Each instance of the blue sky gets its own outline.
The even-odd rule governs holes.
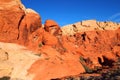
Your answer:
[[[45,20],[50,19],[54,20],[61,26],[65,25],[70,24],[84,20],[96,19],[98,21],[106,21],[108,20],[116,22],[120,22],[120,0],[22,0],[22,2],[26,7],[27,8],[31,8],[35,10],[35,11],[39,13],[42,19],[42,23],[46,22],[45,21]]]

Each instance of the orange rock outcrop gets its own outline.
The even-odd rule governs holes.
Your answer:
[[[1,1],[0,2],[0,41],[8,42],[12,42],[19,43],[23,45],[27,44],[28,40],[29,42],[28,38],[30,35],[31,34],[35,31],[42,26],[41,21],[39,14],[34,11],[30,9],[26,9],[22,4],[20,1],[21,0],[3,0]]]
[[[57,35],[62,35],[62,32],[59,25],[54,21],[52,20],[46,20],[44,27],[45,31],[49,32],[50,34]]]
[[[63,77],[75,75],[79,75],[82,73],[87,71],[86,67],[89,69],[93,69],[97,66],[98,67],[107,66],[111,67],[118,57],[120,57],[120,24],[111,22],[98,22],[95,20],[91,20],[79,22],[71,25],[66,26],[61,28],[58,24],[58,23],[53,20],[46,20],[44,26],[45,27],[42,27],[41,18],[38,13],[30,9],[26,9],[19,0],[1,0],[0,3],[0,41],[2,42],[15,43],[22,45],[35,52],[36,52],[35,56],[40,56],[38,60],[37,60],[32,64],[28,70],[28,75],[34,75],[32,80],[46,80],[55,79]]]

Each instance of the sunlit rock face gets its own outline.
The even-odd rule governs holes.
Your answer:
[[[0,2],[0,39],[1,41],[12,42],[14,39],[14,41],[18,39],[17,38],[19,33],[18,27],[19,29],[20,22],[22,18],[25,14],[23,10],[20,6],[20,2],[19,4],[18,1],[14,0],[3,0],[1,1]]]
[[[62,33],[62,32],[59,25],[54,21],[52,20],[46,20],[44,26],[45,31],[49,32],[50,34],[57,35],[61,35]]]
[[[98,30],[115,30],[119,28],[120,26],[120,24],[119,23],[109,22],[98,22],[95,20],[87,20],[85,21],[79,22],[72,24],[64,26],[61,28],[63,33],[63,35],[72,35],[79,32],[89,31]]]
[[[113,65],[117,60],[120,56],[120,25],[119,23],[107,22],[98,22],[95,20],[88,20],[80,22],[65,26],[61,28],[56,21],[52,20],[46,20],[44,24],[41,23],[41,17],[38,13],[31,9],[26,9],[20,0],[1,0],[0,3],[0,42],[1,40],[0,47],[0,65],[1,63],[0,68],[0,80],[2,76],[3,78],[7,75],[7,78],[22,80],[47,80],[56,79],[64,77],[80,75],[85,72],[86,72],[91,69],[93,70],[96,67],[104,67],[102,66],[112,67]],[[12,44],[16,43],[20,45]],[[18,46],[21,45],[23,46]]]
[[[0,41],[9,42],[18,42],[18,40],[22,42],[19,43],[23,44],[27,43],[25,42],[28,41],[28,36],[31,34],[40,27],[41,27],[41,20],[39,14],[34,11],[30,9],[26,9],[23,5],[20,0],[1,0],[0,3]]]
[[[19,29],[19,34],[18,39],[20,43],[20,44],[27,45],[28,45],[29,40],[29,36],[32,35],[33,31],[34,32],[42,26],[41,22],[41,18],[40,18],[39,14],[34,11],[30,9],[26,9],[26,11],[25,9],[26,13],[21,22]]]
[[[67,40],[73,43],[78,47],[78,52],[83,53],[84,58],[89,58],[92,63],[93,64],[97,66],[102,65],[99,62],[98,58],[102,58],[100,59],[104,62],[103,56],[104,58],[104,56],[108,58],[109,59],[113,59],[111,60],[115,61],[117,57],[114,56],[119,55],[120,52],[119,51],[120,45],[119,47],[120,43],[120,25],[119,23],[107,22],[98,22],[95,20],[86,20],[88,21],[84,21],[76,23],[62,27],[63,35],[64,35],[68,36]]]
[[[84,29],[80,31],[76,28],[74,33],[70,34],[68,33],[72,33],[66,31],[68,34],[64,34],[64,30],[61,36],[62,37],[58,37],[51,32],[51,27],[55,27],[54,31],[55,31],[56,27],[56,23],[48,23],[50,24],[46,26],[46,22],[44,27],[45,31],[43,32],[44,36],[44,40],[47,42],[45,44],[41,46],[39,52],[40,50],[41,54],[45,56],[47,60],[40,59],[33,64],[28,71],[30,75],[31,74],[34,74],[34,80],[46,79],[55,79],[71,75],[76,75],[79,73],[84,73],[82,72],[86,71],[85,66],[90,69],[94,69],[97,65],[97,67],[107,66],[112,67],[114,62],[116,62],[120,54],[119,50],[120,46],[120,31],[119,24],[110,22],[105,22],[103,23],[107,25],[105,28],[99,27],[95,24],[97,23],[101,23],[99,22],[90,20],[86,22],[83,21],[83,23],[87,30],[84,30]],[[76,66],[72,67],[77,63],[77,68]],[[49,68],[49,66],[51,66],[54,68]],[[42,77],[46,75],[49,77]],[[80,27],[81,23],[77,26]],[[71,28],[72,27],[67,27],[67,29]],[[59,57],[61,59],[58,59],[58,55]],[[44,71],[47,69],[47,70],[45,73]],[[69,68],[68,65],[71,65]],[[58,70],[56,69],[60,69],[60,71]],[[38,67],[39,65],[39,68],[35,68]],[[64,50],[64,51],[62,50],[63,48]],[[64,69],[62,68],[63,66],[64,68]],[[109,29],[108,27],[109,24]],[[61,62],[63,63],[58,63]],[[102,24],[103,22],[101,22]],[[42,66],[42,70],[41,68]],[[80,71],[79,69],[80,67]],[[90,24],[91,23],[93,24]],[[114,27],[111,27],[112,26]],[[99,29],[96,29],[97,28]],[[72,62],[69,62],[70,61]],[[52,64],[53,63],[55,64]],[[65,72],[62,72],[63,71]]]

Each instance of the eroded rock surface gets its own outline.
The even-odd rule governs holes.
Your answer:
[[[14,42],[19,43],[25,45],[25,42],[27,45],[29,35],[33,33],[35,31],[40,27],[42,26],[41,21],[39,14],[34,11],[30,9],[26,9],[23,5],[20,0],[1,0],[0,3],[0,41],[9,42]]]
[[[120,25],[119,23],[107,22],[98,22],[95,20],[90,20],[84,21],[69,25],[66,26],[61,28],[60,27],[56,21],[52,20],[46,20],[44,26],[41,22],[41,18],[38,13],[31,9],[26,9],[20,0],[1,0],[0,3],[0,41],[3,42],[9,42],[7,43],[0,43],[0,76],[1,77],[5,78],[3,77],[7,76],[11,78],[11,80],[17,79],[26,80],[42,80],[59,79],[62,77],[81,75],[81,73],[90,72],[96,68],[113,67],[115,62],[117,61],[120,56]],[[17,43],[17,44],[25,46],[26,47],[22,47],[11,43]]]
[[[58,35],[62,35],[62,32],[59,25],[57,25],[59,24],[52,20],[46,20],[44,27],[45,31],[49,32],[49,33],[57,36]]]
[[[18,42],[19,40],[20,44],[27,45],[28,45],[29,40],[29,36],[43,25],[41,23],[41,19],[39,15],[39,14],[34,11],[30,9],[26,9],[26,14],[22,20],[19,27]]]
[[[63,33],[63,35],[74,35],[76,33],[80,32],[89,31],[102,30],[114,30],[119,28],[120,26],[120,24],[119,23],[107,22],[98,22],[95,20],[88,20],[80,22],[79,22],[72,24],[64,26],[61,28]]]
[[[27,76],[27,71],[33,63],[37,60],[38,60],[39,57],[33,54],[35,52],[29,51],[25,48],[25,47],[17,45],[18,44],[8,43],[4,43],[0,42],[0,49],[1,47],[0,53],[1,57],[0,55],[0,60],[3,60],[1,61],[0,62],[0,78],[4,77],[8,77],[6,76],[10,77],[11,80],[17,79],[22,80],[32,80],[32,74],[31,76]],[[2,55],[3,54],[5,55]]]

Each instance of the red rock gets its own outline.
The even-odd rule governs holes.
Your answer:
[[[120,24],[109,22],[98,22],[94,20],[83,21],[72,25],[72,26],[67,27],[68,30],[63,29],[66,35],[62,35],[62,32],[59,25],[55,21],[51,20],[46,20],[43,29],[41,22],[41,18],[38,13],[30,9],[25,9],[25,7],[21,4],[20,0],[1,0],[0,3],[0,41],[18,43],[25,46],[29,49],[40,53],[37,54],[41,54],[42,57],[38,60],[33,63],[28,71],[28,74],[34,74],[34,80],[46,80],[58,78],[67,76],[76,75],[81,74],[79,73],[85,72],[85,70],[81,62],[80,63],[80,58],[82,57],[84,61],[84,66],[86,66],[89,68],[93,68],[96,66],[109,66],[111,67],[112,62],[117,61],[117,58],[120,57],[120,27],[119,30]],[[6,55],[3,54],[3,57],[1,57],[1,60],[6,60]],[[108,63],[111,62],[110,64]]]
[[[0,41],[11,42],[15,42],[17,40],[19,32],[19,29],[18,31],[20,24],[20,22],[22,18],[25,14],[22,8],[21,6],[20,8],[20,3],[19,3],[15,0],[3,0],[1,1],[0,2]]]
[[[29,36],[29,40],[28,47],[35,51],[39,51],[39,47],[40,48],[46,45],[49,46],[53,47],[58,45],[59,43],[58,42],[58,38],[53,35],[52,35],[47,32],[42,28],[40,28],[38,29]]]
[[[85,58],[90,58],[93,63],[96,63],[92,65],[96,66],[99,65],[98,58],[99,57],[102,59],[104,55],[107,59],[111,60],[116,61],[117,57],[116,56],[112,51],[113,47],[114,48],[114,52],[119,52],[119,48],[117,48],[118,50],[116,51],[114,47],[115,46],[119,45],[120,43],[119,34],[120,36],[120,31],[118,31],[119,29],[115,31],[114,30],[98,31],[89,31],[82,33],[76,34],[75,37],[76,39],[74,43],[75,44],[79,47],[79,51],[77,52],[81,52]]]
[[[19,39],[21,44],[26,45],[26,43],[30,40],[28,39],[31,34],[41,27],[42,27],[41,20],[40,16],[38,16],[40,15],[35,12],[29,9],[27,9],[26,12],[26,14],[22,20],[20,25],[19,32],[19,38],[17,39]]]
[[[66,60],[63,62],[62,62],[58,60],[55,61],[51,60],[53,61],[45,60],[39,60],[35,62],[31,68],[33,69],[29,70],[31,71],[29,72],[36,73],[34,79],[32,80],[44,80],[42,79],[47,80],[54,79],[63,77],[71,75],[78,75],[79,73],[83,73],[84,71],[84,69],[81,64],[77,61]],[[74,65],[77,64],[77,66]],[[37,67],[39,68],[36,68]]]
[[[41,44],[41,48],[43,44],[42,41],[44,33],[45,32],[43,28],[40,28],[38,29],[29,36],[28,38],[29,42],[28,40],[28,45],[29,49],[30,49],[37,52],[39,49]]]
[[[113,49],[114,54],[120,57],[120,46],[114,46]]]
[[[51,20],[46,20],[44,26],[45,31],[49,32],[50,34],[57,35],[61,35],[62,34],[61,31],[60,27],[55,21]]]
[[[60,40],[53,35],[49,34],[49,32],[44,32],[43,36],[45,41],[45,44],[41,49],[42,54],[44,54],[46,58],[46,55],[48,60],[48,61],[43,60],[39,60],[34,63],[29,70],[29,73],[35,75],[34,80],[45,79],[53,79],[62,77],[64,76],[75,75],[79,72],[80,73],[82,72],[80,70],[76,71],[75,72],[75,68],[71,67],[69,68],[72,70],[74,70],[74,72],[69,72],[69,69],[66,64],[67,64],[66,60],[70,60],[73,59],[69,65],[76,65],[73,63],[77,63],[77,65],[80,61],[78,59],[79,59],[81,55],[86,61],[85,64],[88,68],[93,68],[96,66],[101,66],[106,65],[111,67],[113,62],[118,60],[117,59],[116,54],[113,53],[113,48],[115,45],[119,45],[120,41],[119,37],[120,33],[119,29],[117,30],[106,30],[100,31],[102,30],[93,31],[89,31],[78,33],[73,36],[61,36],[61,40],[62,48],[66,49],[66,51],[63,56],[65,56],[61,58],[64,59],[63,64],[59,64],[59,60],[56,59],[55,62],[54,59],[56,54],[59,57],[61,57],[60,52],[57,50],[61,48],[60,47],[56,45],[58,45],[60,44],[58,40]],[[63,71],[65,72],[60,72],[63,70],[64,69],[60,67],[62,67],[67,68]],[[50,66],[54,67],[51,69],[49,69],[49,65]],[[59,68],[61,71],[57,71],[56,68]],[[54,48],[50,46],[55,46],[58,48]],[[66,73],[66,69],[69,73],[69,74]],[[75,54],[78,57],[74,57]],[[53,62],[55,63],[53,65],[51,62]],[[40,67],[36,69],[37,66],[39,66]],[[43,72],[46,70],[47,68],[47,72]],[[45,78],[46,74],[48,77]],[[42,67],[44,67],[45,68],[40,69]],[[106,62],[110,62],[111,63],[106,63]],[[49,74],[46,73],[51,73],[51,75]],[[73,61],[76,60],[77,60],[79,61]],[[115,52],[117,51],[115,50],[114,50]],[[71,55],[73,56],[68,56]],[[45,67],[44,66],[48,65]],[[119,49],[118,47],[117,49]],[[56,73],[58,72],[58,74]],[[47,45],[49,46],[46,46]],[[57,65],[54,65],[55,64]],[[66,65],[63,65],[64,64]],[[41,74],[42,73],[44,74]]]
[[[75,57],[76,56],[68,53],[65,54],[67,55],[63,55],[61,56],[55,49],[51,48],[48,47],[47,49],[46,47],[46,51],[44,47],[44,53],[48,53],[48,55],[45,59],[41,59],[37,61],[33,64],[32,65],[30,69],[28,71],[30,74],[31,76],[32,74],[35,75],[33,79],[34,80],[44,80],[42,79],[47,80],[54,79],[63,77],[71,75],[78,75],[80,73],[86,72],[85,71],[82,65],[79,61],[79,58]],[[51,53],[53,54],[50,54]]]
[[[28,38],[32,33],[42,26],[41,22],[41,18],[40,18],[39,14],[34,11],[30,9],[25,9],[25,8],[20,1],[21,0],[2,0],[0,3],[0,41],[8,42],[12,42],[16,43],[18,42],[20,44],[24,45],[28,44],[28,40],[29,42]]]

